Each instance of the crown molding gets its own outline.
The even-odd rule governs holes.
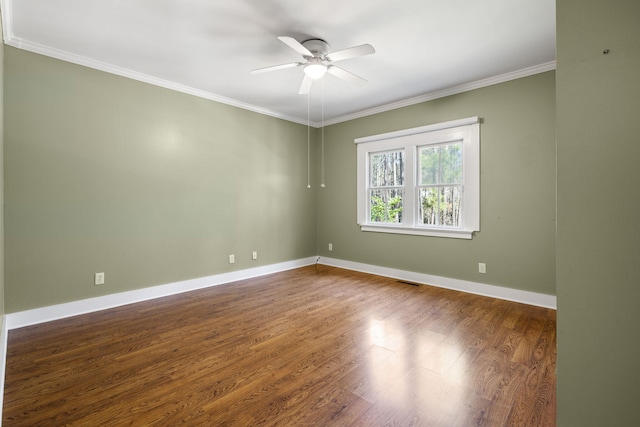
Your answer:
[[[9,33],[5,35],[5,43],[13,47],[94,69],[176,91],[236,107],[261,114],[270,116],[292,122],[307,125],[307,121],[300,118],[284,114],[226,97],[178,83],[156,77],[79,55],[73,54],[63,50],[32,42],[14,36]],[[6,34],[10,31],[5,29]],[[2,0],[3,3],[8,0]]]
[[[433,100],[541,73],[556,70],[556,60],[492,77],[432,92],[415,97],[391,103],[326,120],[322,122],[309,122],[305,119],[281,113],[202,90],[117,66],[22,39],[13,35],[9,0],[0,0],[4,39],[6,44],[14,47],[57,59],[165,88],[269,116],[288,121],[317,128],[340,123]]]
[[[411,98],[383,105],[325,121],[325,126],[340,123],[372,115],[405,107],[437,99],[478,89],[526,77],[556,69],[556,60],[545,63],[484,79],[452,87]]]
[[[2,35],[5,42],[13,38],[12,28],[13,28],[11,17],[12,17],[11,8],[11,2],[8,0],[0,0],[0,9],[2,25]]]

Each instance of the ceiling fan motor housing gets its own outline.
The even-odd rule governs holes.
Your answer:
[[[319,57],[323,58],[328,54],[329,44],[325,41],[321,39],[310,39],[302,42],[301,44],[312,53],[314,54],[314,57]]]

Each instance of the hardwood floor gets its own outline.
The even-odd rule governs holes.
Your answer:
[[[330,426],[554,426],[556,407],[555,380],[556,336],[555,311],[427,286],[414,286],[391,279],[318,265],[9,331],[3,418],[4,426],[200,425],[215,426]]]

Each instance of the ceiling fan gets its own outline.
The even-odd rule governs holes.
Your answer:
[[[369,44],[365,44],[328,53],[329,46],[327,42],[321,39],[310,39],[306,40],[301,43],[291,37],[281,35],[278,39],[303,56],[305,62],[296,62],[256,69],[250,71],[253,73],[260,73],[302,66],[304,70],[304,77],[298,94],[305,94],[309,93],[313,80],[317,80],[323,77],[327,73],[331,74],[341,79],[361,86],[367,83],[365,79],[341,68],[333,65],[334,62],[375,53],[375,49]]]

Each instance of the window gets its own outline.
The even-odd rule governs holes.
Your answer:
[[[454,121],[356,139],[357,149],[358,200],[357,205],[358,223],[363,231],[369,231],[471,239],[474,231],[479,231],[479,118],[474,117]]]

